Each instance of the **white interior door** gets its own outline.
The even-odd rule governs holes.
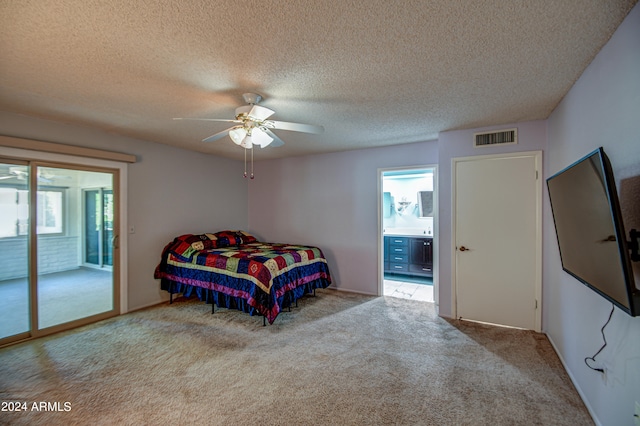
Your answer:
[[[458,318],[536,330],[541,329],[540,312],[537,301],[541,291],[541,191],[540,176],[541,152],[534,152],[493,157],[483,156],[454,160],[454,210],[456,310]]]

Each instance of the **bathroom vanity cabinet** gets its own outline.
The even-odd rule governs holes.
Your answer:
[[[429,237],[393,236],[384,236],[384,272],[405,274],[426,277],[433,277],[433,238]]]

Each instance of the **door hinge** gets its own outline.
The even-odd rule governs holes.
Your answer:
[[[540,179],[539,178],[538,170],[536,170],[535,174],[536,172],[536,180]]]
[[[538,307],[538,302],[536,298],[535,303],[535,308],[537,311]]]

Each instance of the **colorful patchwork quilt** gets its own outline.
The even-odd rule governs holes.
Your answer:
[[[154,277],[161,280],[162,288],[171,292],[189,293],[195,287],[200,298],[223,307],[234,307],[252,314],[256,312],[264,316],[271,324],[283,308],[288,306],[298,298],[318,288],[326,288],[332,283],[327,262],[321,250],[315,247],[275,243],[258,242],[254,237],[241,231],[225,231],[217,234],[185,235],[177,238],[164,249],[161,262],[156,269]]]

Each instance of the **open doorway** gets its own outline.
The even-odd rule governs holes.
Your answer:
[[[437,299],[437,272],[435,267],[437,255],[437,214],[437,170],[436,166],[416,166],[407,168],[379,169],[379,195],[380,227],[379,231],[381,252],[379,294],[386,296],[397,297],[434,303]]]

